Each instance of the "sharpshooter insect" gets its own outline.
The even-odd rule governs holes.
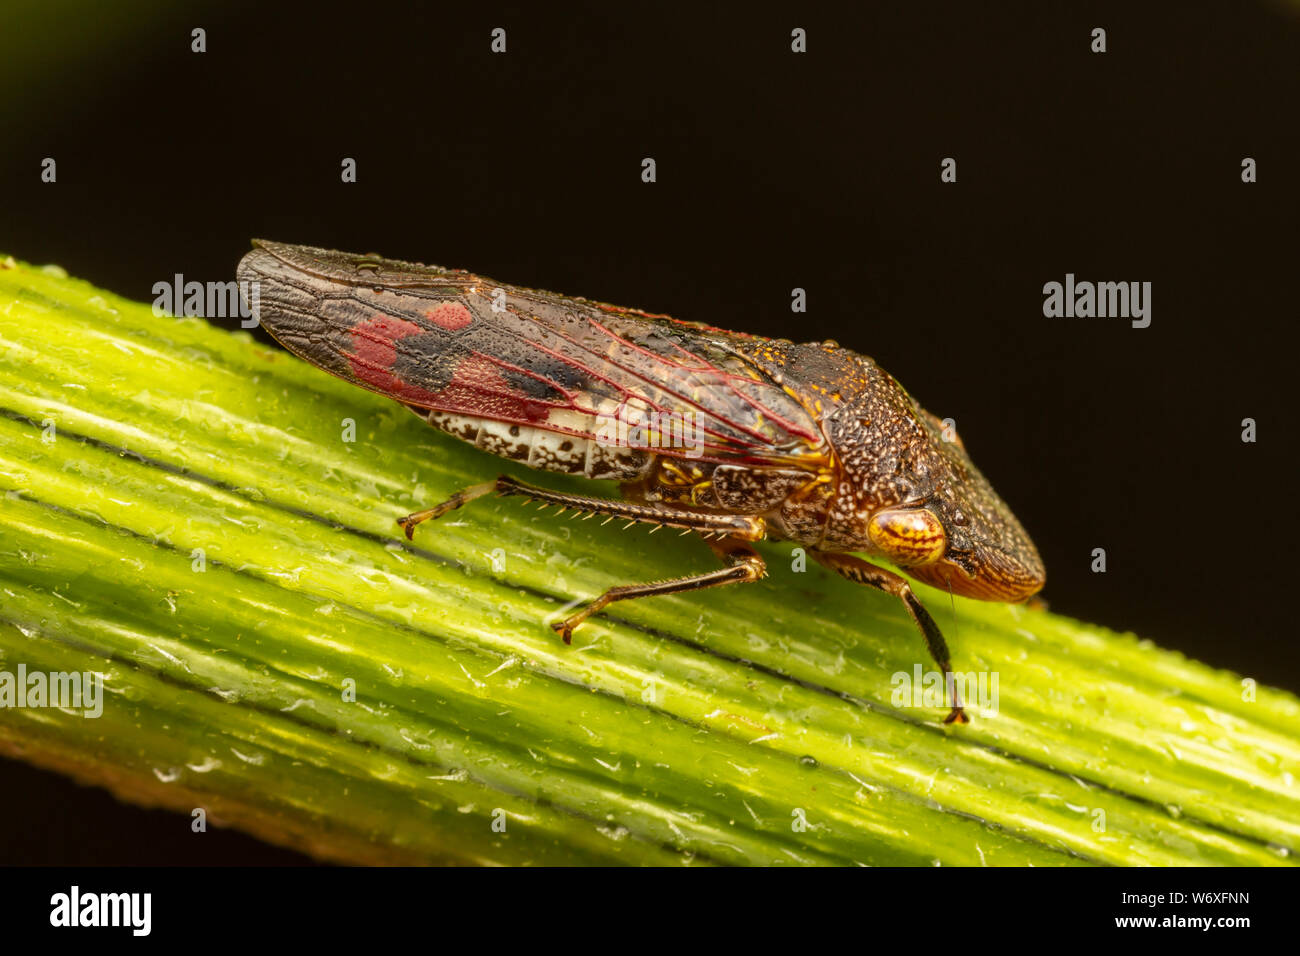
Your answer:
[[[887,560],[914,578],[968,597],[1007,602],[1026,600],[1044,585],[1044,565],[1026,532],[969,458],[962,443],[871,359],[832,343],[796,344],[500,283],[463,271],[256,240],[237,268],[261,322],[288,350],[328,372],[405,404],[430,424],[504,458],[538,469],[620,482],[623,500],[557,493],[504,476],[461,491],[437,506],[398,519],[409,539],[418,525],[493,492],[598,515],[697,532],[723,563],[718,570],[664,581],[615,587],[554,627],[568,643],[576,626],[612,602],[758,580],[766,567],[752,543],[765,537],[795,541],[828,569],[901,599],[945,677],[953,705],[944,722],[966,721],[943,636],[904,578],[852,554],[856,551]]]

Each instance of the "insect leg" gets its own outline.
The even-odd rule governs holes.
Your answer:
[[[556,492],[527,484],[503,474],[494,481],[465,489],[438,506],[397,519],[410,539],[416,525],[426,520],[435,519],[475,499],[494,492],[504,496],[518,496],[568,509],[606,515],[617,518],[699,532],[707,535],[732,536],[747,540],[758,540],[765,536],[765,525],[760,517],[706,513],[659,507],[621,500],[600,498]]]
[[[408,540],[412,539],[415,526],[424,521],[436,519],[451,511],[458,509],[470,501],[496,491],[498,482],[487,482],[457,492],[444,502],[434,507],[410,514],[398,519],[397,523],[402,527]]]
[[[615,601],[690,591],[734,583],[745,583],[758,580],[766,575],[766,566],[760,555],[743,539],[725,538],[718,541],[707,542],[717,555],[728,563],[727,567],[700,574],[657,582],[616,587],[609,590],[575,614],[550,626],[563,636],[565,643],[571,643],[572,631],[587,618]]]
[[[607,515],[616,518],[699,532],[706,535],[731,536],[746,540],[760,540],[766,535],[765,523],[761,518],[741,515],[708,513],[638,503],[624,500],[599,498],[556,492],[521,482],[508,476],[502,476],[497,479],[497,489],[501,494],[520,496],[533,500],[561,506],[561,508]]]
[[[903,577],[852,555],[812,551],[815,560],[852,581],[873,587],[900,598],[925,639],[930,654],[941,670],[947,684],[952,674],[948,647],[936,623],[914,595],[908,582]],[[969,723],[969,718],[964,711],[955,682],[952,682],[952,709],[944,720],[945,724],[954,722]]]

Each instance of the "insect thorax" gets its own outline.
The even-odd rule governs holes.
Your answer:
[[[829,482],[810,470],[685,460],[659,456],[648,474],[640,482],[624,485],[624,493],[635,500],[704,511],[765,517],[772,537],[814,544],[820,539],[826,521]]]

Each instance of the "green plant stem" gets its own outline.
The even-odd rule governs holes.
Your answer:
[[[428,428],[398,405],[198,319],[173,319],[65,277],[9,260],[0,278],[0,668],[103,672],[107,699],[97,720],[59,709],[0,708],[0,750],[109,788],[124,798],[179,810],[178,837],[191,834],[191,811],[326,858],[350,862],[869,864],[1282,864],[1300,844],[1298,700],[1129,637],[1041,611],[961,600],[916,586],[949,635],[957,670],[999,675],[998,709],[961,728],[942,727],[943,708],[897,707],[890,677],[925,662],[923,646],[897,601],[792,561],[789,547],[764,546],[773,575],[757,585],[628,603],[589,621],[566,648],[544,624],[563,606],[614,585],[707,569],[712,559],[698,541],[540,515],[513,500],[481,501],[403,540],[393,519],[501,471],[537,479]],[[602,485],[544,478],[551,485],[609,494]]]

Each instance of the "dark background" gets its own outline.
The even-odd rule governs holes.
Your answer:
[[[19,4],[0,43],[0,252],[49,263],[134,299],[150,300],[155,281],[229,279],[253,236],[468,268],[507,282],[576,294],[761,334],[806,340],[831,338],[876,358],[934,413],[955,419],[969,451],[1035,538],[1049,570],[1045,595],[1054,610],[1127,631],[1272,684],[1300,690],[1300,656],[1294,648],[1292,411],[1300,161],[1300,6],[1261,2],[1222,4],[920,4],[714,9],[658,4],[314,4],[302,5]],[[303,859],[230,832],[210,832],[205,858],[173,836],[178,817],[136,809],[18,763],[0,762],[0,862],[297,862]],[[1153,282],[1151,327],[1134,330],[1125,319],[1044,318],[1042,286],[1070,272],[1081,280]],[[490,53],[490,29],[507,29],[508,53]],[[790,53],[792,27],[808,30],[808,53]],[[940,183],[942,158],[958,160],[958,183]],[[1107,29],[1108,53],[1090,53],[1091,29]],[[358,183],[339,181],[343,156],[357,159]],[[1092,548],[1107,549],[1108,573],[1090,573]],[[57,159],[58,184],[38,180],[45,156]],[[791,315],[790,292],[807,289],[808,313]],[[1258,444],[1240,441],[1242,418],[1258,420]],[[1241,160],[1257,159],[1259,183],[1241,183]],[[658,183],[641,183],[641,159],[657,159]],[[190,53],[192,28],[207,29],[207,53]]]

